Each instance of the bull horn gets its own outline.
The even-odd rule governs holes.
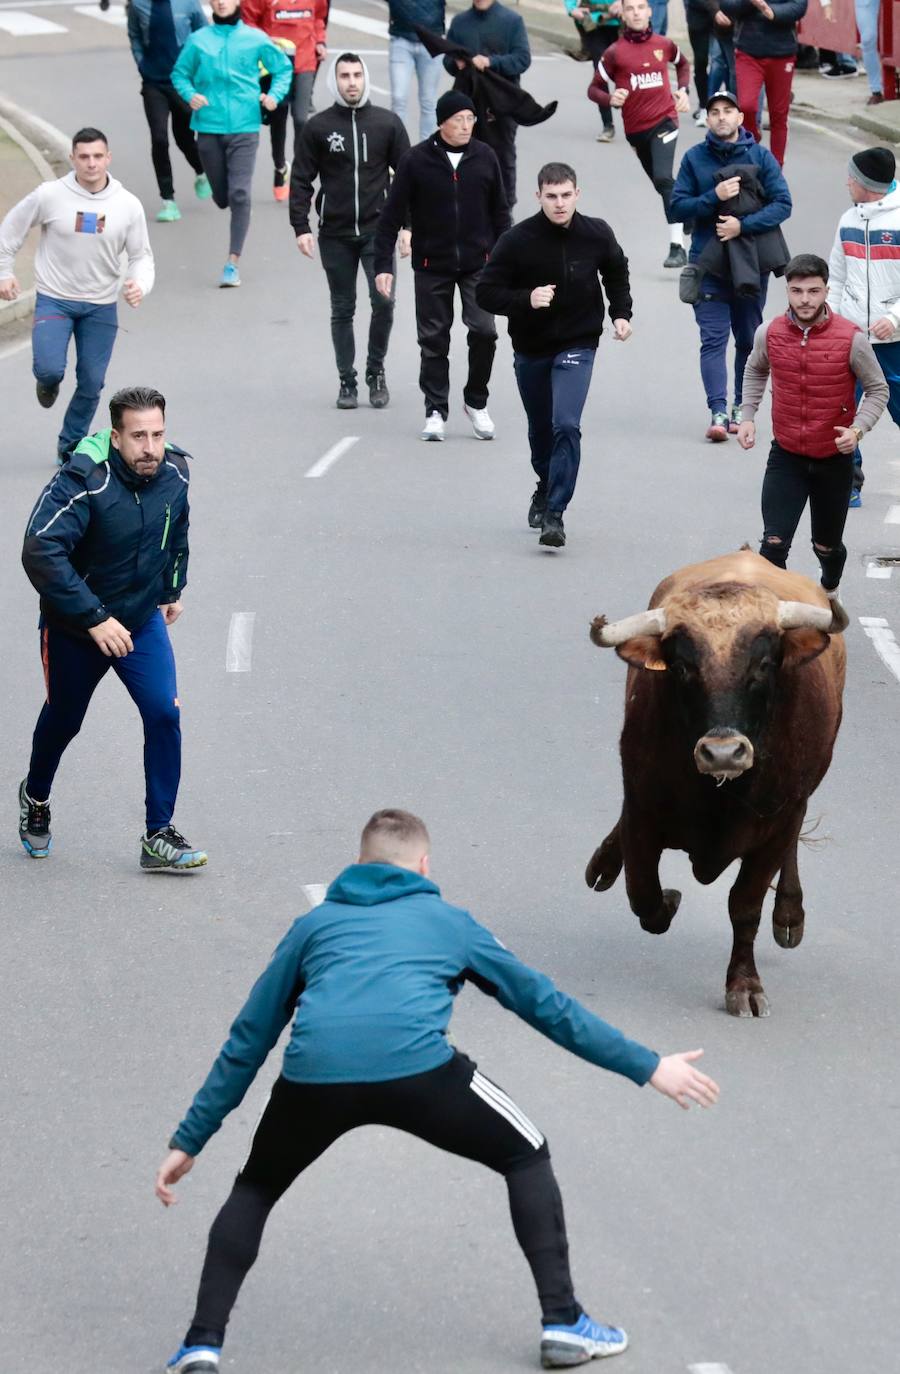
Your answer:
[[[661,636],[666,630],[666,614],[664,608],[658,608],[639,613],[609,624],[603,616],[596,617],[591,624],[590,637],[593,643],[599,647],[616,647],[637,636],[646,635]]]
[[[841,633],[848,625],[849,619],[842,605],[835,599],[833,606],[828,608],[797,601],[778,601],[778,625],[780,629],[785,630],[804,628],[814,628],[829,634]]]

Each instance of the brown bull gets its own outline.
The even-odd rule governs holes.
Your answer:
[[[796,849],[809,798],[828,770],[840,721],[846,655],[841,633],[848,618],[810,579],[780,569],[750,551],[742,551],[678,570],[656,587],[649,610],[612,625],[599,616],[590,627],[593,643],[614,649],[629,665],[621,751],[625,797],[619,822],[589,860],[586,883],[598,891],[611,887],[624,864],[629,903],[647,932],[666,932],[680,903],[680,893],[660,887],[658,868],[663,849],[686,850],[697,881],[711,884],[735,859],[742,862],[728,899],[734,944],[726,981],[726,1010],[737,1016],[768,1015],[769,1007],[754,961],[754,944],[765,894],[778,873],[772,928],[778,944],[796,948],[803,935],[804,915]]]

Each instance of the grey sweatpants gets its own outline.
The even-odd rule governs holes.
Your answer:
[[[219,208],[231,210],[229,253],[240,256],[248,230],[251,214],[251,187],[259,140],[259,133],[221,134],[199,133],[197,137],[198,152],[205,172],[210,183],[215,203]]]

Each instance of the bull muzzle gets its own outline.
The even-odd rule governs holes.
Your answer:
[[[699,773],[713,776],[720,783],[737,778],[753,766],[754,758],[753,744],[743,734],[708,734],[699,739],[694,750],[694,759]]]

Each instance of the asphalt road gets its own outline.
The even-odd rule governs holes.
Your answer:
[[[5,437],[0,510],[0,605],[5,631],[0,737],[9,834],[0,849],[3,1169],[0,1178],[0,1369],[150,1374],[177,1345],[190,1314],[206,1230],[236,1171],[278,1061],[275,1057],[181,1188],[181,1206],[166,1214],[152,1195],[154,1168],[252,980],[306,896],[354,858],[357,830],[375,806],[403,804],[427,817],[442,890],[603,1016],[662,1051],[702,1046],[724,1093],[715,1112],[684,1115],[658,1097],[566,1056],[471,989],[459,1002],[454,1036],[548,1133],[566,1201],[578,1294],[592,1314],[630,1329],[622,1374],[829,1374],[891,1368],[897,1328],[897,780],[900,775],[900,683],[858,621],[873,616],[900,634],[896,579],[867,577],[865,556],[897,550],[900,480],[895,429],[886,419],[866,448],[865,506],[849,515],[845,601],[852,615],[845,719],[831,773],[810,807],[828,841],[802,853],[808,934],[796,953],[776,948],[764,917],[757,950],[774,1013],[768,1021],[733,1021],[721,1008],[730,939],[725,880],[701,889],[678,854],[664,859],[664,877],[686,893],[670,934],[651,939],[628,911],[622,883],[604,896],[586,890],[582,867],[617,815],[624,665],[588,644],[590,617],[635,612],[667,571],[759,538],[758,494],[765,451],[706,446],[694,322],[661,264],[667,238],[655,198],[623,139],[598,148],[584,69],[560,58],[536,62],[527,82],[540,99],[561,99],[555,119],[520,136],[521,214],[537,167],[551,155],[572,160],[583,178],[582,209],[608,217],[632,259],[636,335],[625,347],[603,338],[585,418],[584,464],[562,555],[542,553],[524,521],[532,483],[507,339],[500,346],[491,401],[498,439],[478,444],[461,414],[461,338],[454,348],[454,401],[447,443],[422,446],[411,284],[404,266],[389,365],[390,409],[338,413],[324,274],[296,253],[284,208],[271,201],[267,149],[261,153],[241,291],[215,290],[227,240],[224,216],[191,198],[184,164],[176,164],[183,222],[152,228],[159,286],[138,312],[124,315],[108,386],[152,382],[169,397],[169,434],[194,454],[192,567],[186,614],[175,629],[186,763],[176,823],[210,854],[209,869],[182,880],[146,878],[136,866],[142,826],[139,719],[116,681],[106,681],[57,778],[52,859],[31,863],[17,844],[15,794],[42,694],[34,596],[17,563],[23,522],[48,472],[59,415],[36,408],[27,349],[1,359]],[[277,1209],[234,1318],[223,1370],[491,1374],[534,1367],[539,1327],[528,1274],[514,1244],[499,1180],[396,1134],[368,1129],[340,1142]],[[89,121],[109,131],[118,176],[157,208],[135,73],[120,29],[69,22],[61,8],[34,11],[68,26],[71,41],[3,38],[0,88],[65,130]],[[845,144],[800,128],[792,134],[787,170],[798,208],[787,229],[792,248],[826,252],[844,199]],[[374,85],[388,85],[382,38],[334,27],[332,45],[368,48]],[[233,614],[253,614],[249,671],[225,671]],[[335,443],[357,440],[320,478],[304,475]],[[792,561],[814,572],[804,531]]]

